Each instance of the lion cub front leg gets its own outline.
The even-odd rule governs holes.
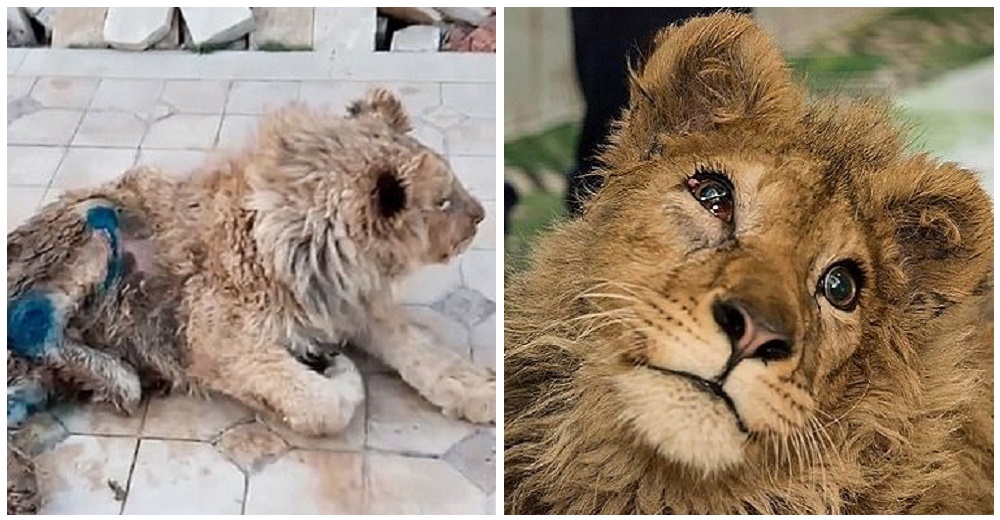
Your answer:
[[[329,435],[338,433],[346,428],[364,397],[364,388],[360,373],[354,364],[345,355],[338,356],[322,375],[311,369],[282,347],[276,346],[267,350],[255,349],[244,358],[234,361],[224,369],[214,371],[211,377],[193,375],[211,389],[231,396],[254,408],[276,416],[294,431],[308,435]]]
[[[403,318],[392,318],[374,322],[369,333],[368,342],[363,346],[400,374],[401,378],[421,394],[427,400],[440,408],[447,416],[463,418],[476,423],[494,423],[496,416],[496,380],[493,370],[476,366],[446,347],[427,329]],[[397,309],[391,315],[405,315],[405,310]]]

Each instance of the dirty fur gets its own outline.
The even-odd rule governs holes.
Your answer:
[[[85,394],[128,412],[139,396],[122,396],[123,381],[136,377],[145,393],[152,389],[226,394],[304,434],[327,435],[343,430],[364,400],[364,385],[353,361],[330,349],[348,342],[383,361],[444,414],[478,423],[495,421],[495,375],[441,345],[439,339],[411,320],[393,295],[400,282],[420,267],[449,261],[468,247],[484,215],[483,207],[465,190],[443,158],[411,137],[409,118],[397,97],[387,90],[375,89],[342,115],[293,104],[265,118],[254,139],[242,152],[219,160],[184,177],[168,176],[147,168],[135,168],[108,185],[67,193],[8,236],[8,302],[30,289],[67,290],[77,296],[59,347],[41,359],[22,361],[21,379],[38,378],[55,391]],[[109,291],[99,289],[109,272],[108,248],[100,249],[78,215],[92,204],[110,204],[118,211],[125,271]],[[8,348],[8,401],[11,394],[11,352]],[[316,367],[315,359],[330,360]]]
[[[993,513],[993,204],[971,171],[904,150],[903,136],[882,101],[807,100],[770,38],[747,17],[720,14],[661,31],[653,51],[631,75],[631,101],[602,153],[604,185],[579,220],[562,223],[540,239],[527,272],[509,275],[505,291],[504,495],[507,514],[808,513]],[[764,329],[782,332],[791,349],[782,357],[739,356],[711,309],[719,301],[738,302]],[[855,307],[836,308],[824,293],[824,272],[847,261],[859,289]],[[691,194],[706,177],[732,185],[732,219],[720,218]]]
[[[10,435],[7,437],[7,515],[16,515],[37,514],[39,506],[37,480],[35,476],[35,466],[29,457],[14,445]]]

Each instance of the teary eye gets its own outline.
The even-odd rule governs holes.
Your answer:
[[[709,171],[700,171],[687,180],[687,187],[696,200],[706,209],[716,217],[728,223],[732,221],[734,208],[733,195],[733,188],[731,182],[721,173]]]
[[[835,308],[846,311],[852,311],[856,306],[860,291],[860,285],[861,281],[860,272],[856,266],[849,262],[841,262],[830,266],[820,279],[818,290]]]

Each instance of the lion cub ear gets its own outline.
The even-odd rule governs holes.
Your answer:
[[[406,209],[409,199],[405,184],[398,171],[391,167],[385,167],[377,170],[374,182],[372,205],[376,216],[382,220],[392,220]]]
[[[415,198],[419,198],[420,186],[427,185],[427,176],[432,174],[431,167],[432,156],[425,152],[421,152],[396,165],[388,164],[379,165],[373,169],[371,206],[374,214],[380,221],[392,221],[411,207]]]
[[[412,130],[410,119],[401,101],[390,91],[384,88],[376,88],[369,91],[366,98],[357,100],[348,106],[348,115],[354,117],[365,115],[370,115],[384,120],[386,124],[395,130],[404,133]]]
[[[767,131],[787,121],[799,119],[805,111],[802,90],[792,83],[790,70],[775,43],[750,17],[729,13],[722,13],[707,17],[693,19],[682,25],[665,28],[655,38],[651,51],[637,68],[630,69],[630,106],[623,114],[617,140],[626,153],[641,154],[643,146],[657,134],[681,134],[711,131],[728,125],[747,124],[760,131]]]
[[[872,176],[870,189],[871,203],[863,212],[874,214],[881,213],[890,215],[893,246],[886,252],[897,258],[900,272],[906,281],[902,304],[907,315],[925,321],[932,320],[942,315],[952,306],[959,303],[985,304],[987,298],[992,302],[993,286],[993,225],[992,202],[980,185],[974,173],[951,164],[937,164],[924,156],[919,156],[892,169]]]

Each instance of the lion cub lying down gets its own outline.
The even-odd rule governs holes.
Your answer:
[[[26,363],[19,374],[8,374],[8,426],[19,421],[56,392],[83,390],[128,412],[140,399],[143,387],[159,386],[223,392],[262,412],[276,415],[295,431],[317,435],[337,433],[346,426],[365,396],[361,376],[348,357],[330,352],[330,345],[351,342],[386,363],[428,400],[449,415],[484,424],[495,419],[495,376],[491,370],[473,366],[408,319],[405,309],[393,300],[393,288],[402,278],[424,265],[449,261],[469,245],[484,214],[483,207],[466,192],[444,159],[409,136],[410,123],[400,101],[387,91],[377,90],[350,106],[346,117],[290,106],[266,119],[252,148],[179,181],[144,168],[127,172],[121,180],[92,190],[69,193],[8,236],[8,351]]]
[[[971,172],[904,151],[904,138],[882,105],[869,102],[806,102],[774,44],[749,18],[722,14],[661,31],[652,52],[631,79],[631,102],[602,157],[604,185],[579,220],[565,223],[541,239],[529,270],[509,279],[505,292],[505,509],[507,513],[991,513],[993,509],[993,205]]]

